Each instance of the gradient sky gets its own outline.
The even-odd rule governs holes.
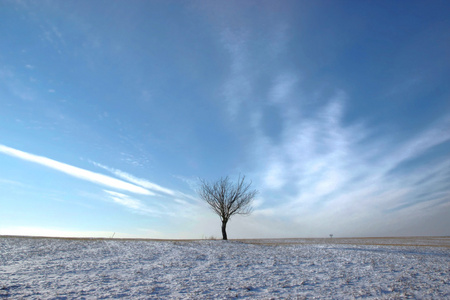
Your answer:
[[[252,216],[232,218],[227,229],[230,238],[347,236],[450,235],[450,1],[110,1],[0,1],[0,234],[120,237],[185,238],[220,237],[220,221],[196,195],[195,189],[198,177],[211,181],[227,175],[234,179],[243,173],[259,191]]]

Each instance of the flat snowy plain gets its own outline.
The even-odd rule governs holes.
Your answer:
[[[114,298],[151,299],[226,299],[233,298],[272,299],[287,298],[291,299],[314,298],[341,299],[365,298],[388,299],[416,298],[423,299],[450,299],[450,238],[428,238],[321,239],[240,240],[236,241],[169,241],[98,239],[60,239],[44,238],[0,237],[0,298],[65,299],[80,298],[91,299]]]

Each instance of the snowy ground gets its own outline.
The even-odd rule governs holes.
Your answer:
[[[0,237],[0,298],[55,298],[59,299],[84,298],[115,298],[152,299],[156,298],[173,299],[228,299],[233,297],[262,299],[281,298],[322,298],[349,299],[362,297],[369,298],[423,298],[450,299],[450,238],[433,239],[427,238],[405,239],[327,239],[320,240],[308,239],[234,241],[187,241],[99,240]]]

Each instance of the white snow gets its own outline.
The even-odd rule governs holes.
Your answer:
[[[302,298],[331,298],[335,299],[372,298],[428,298],[441,299],[450,298],[450,238],[432,239],[428,238],[406,239],[322,239],[223,241],[156,241],[134,240],[67,239],[0,237],[0,298],[66,299],[79,298],[93,299],[112,298],[155,299],[227,299],[236,297],[257,299]]]

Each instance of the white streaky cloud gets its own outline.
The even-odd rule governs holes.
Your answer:
[[[222,37],[221,41],[223,46],[229,53],[231,62],[230,69],[230,74],[223,88],[223,94],[228,107],[228,111],[231,117],[236,117],[242,104],[247,101],[251,93],[252,86],[251,81],[251,77],[248,72],[249,68],[246,66],[247,60],[247,52],[245,42],[248,33],[242,32],[233,32],[229,29],[227,29],[222,32]]]
[[[253,102],[260,101],[259,97],[255,97],[255,91],[261,89],[256,87],[261,80],[260,73],[261,64],[267,63],[266,61],[262,62],[252,54],[252,43],[247,42],[253,40],[258,39],[263,35],[272,42],[260,49],[264,54],[265,59],[271,63],[276,62],[285,50],[288,40],[287,32],[288,28],[287,24],[281,23],[272,25],[265,33],[253,31],[241,26],[236,27],[224,26],[220,33],[220,43],[227,53],[228,53],[230,64],[228,77],[223,84],[222,91],[229,115],[234,119],[245,108],[249,105],[253,106]],[[288,101],[295,89],[299,80],[298,75],[291,72],[284,72],[275,77],[273,85],[269,93],[268,102],[272,104],[280,105]]]
[[[292,92],[298,81],[297,77],[291,74],[282,74],[276,78],[271,90],[269,93],[269,102],[276,104],[281,104],[289,100]]]
[[[429,128],[415,137],[408,141],[403,145],[396,150],[393,154],[389,156],[385,162],[387,167],[393,168],[403,162],[413,158],[423,153],[429,149],[440,144],[450,140],[450,115],[437,121]],[[386,167],[386,172],[389,171]]]
[[[0,153],[4,154],[24,160],[39,164],[46,167],[59,171],[71,176],[94,183],[112,188],[126,191],[138,194],[147,195],[153,195],[153,193],[142,187],[108,176],[83,169],[63,163],[45,157],[32,154],[8,147],[0,144]]]
[[[182,205],[190,205],[190,203],[189,203],[184,200],[178,199],[174,199],[175,202]]]
[[[338,173],[337,170],[328,170],[324,172],[322,179],[315,187],[315,192],[314,190],[315,195],[326,195],[332,192],[339,187],[341,182],[342,182],[342,178],[341,174]]]
[[[0,185],[3,184],[10,186],[11,185],[20,186],[25,187],[26,185],[21,182],[16,181],[12,180],[4,179],[0,178]]]
[[[255,198],[252,204],[252,208],[255,210],[259,207],[260,207],[264,204],[264,200],[260,197],[256,198]]]
[[[193,205],[191,205],[185,201],[179,202],[178,199],[174,199],[174,203],[163,205],[159,203],[155,204],[159,208],[151,207],[149,206],[142,201],[125,194],[113,191],[107,190],[103,190],[107,195],[107,197],[115,203],[127,208],[133,212],[138,214],[149,215],[160,217],[162,216],[166,217],[187,218],[193,218]]]
[[[307,194],[316,196],[331,193],[346,182],[348,166],[355,158],[352,154],[352,145],[359,134],[353,134],[353,128],[343,128],[340,124],[343,96],[339,95],[312,119],[301,119],[296,122],[290,120],[283,133],[283,139],[280,144],[272,144],[265,142],[267,150],[265,156],[273,157],[275,152],[275,163],[268,164],[263,177],[275,183],[283,178],[285,184],[294,184],[303,195]],[[268,187],[277,187],[271,183]]]
[[[126,207],[137,213],[146,214],[160,215],[163,214],[159,211],[152,209],[147,206],[141,201],[124,194],[112,191],[106,190],[103,191],[108,194],[109,198],[115,203]]]
[[[198,187],[198,179],[189,178],[184,176],[182,176],[174,175],[173,177],[178,179],[182,181],[187,184],[192,191],[196,191]]]
[[[109,197],[114,200],[114,202],[132,209],[137,210],[142,210],[144,207],[142,203],[138,200],[132,198],[127,195],[111,191],[105,190],[104,191],[111,196]]]
[[[176,192],[166,188],[160,186],[145,179],[139,178],[132,175],[123,171],[108,167],[98,163],[94,162],[91,163],[94,164],[94,165],[105,170],[106,170],[120,178],[121,178],[137,185],[153,191],[163,193],[171,196],[175,196]]]
[[[191,200],[198,204],[199,203],[205,203],[200,198],[184,193],[178,191],[176,194],[177,197],[179,197]]]
[[[254,122],[251,126],[255,133],[254,154],[259,172],[258,176],[264,184],[261,188],[263,192],[282,189],[290,193],[275,201],[268,200],[272,204],[265,203],[254,212],[254,216],[284,216],[298,225],[297,236],[310,232],[315,235],[326,234],[335,227],[350,235],[389,233],[389,228],[382,220],[402,218],[398,223],[406,228],[402,233],[407,232],[408,223],[407,212],[429,207],[430,214],[440,215],[439,211],[448,201],[448,168],[450,161],[447,156],[422,165],[415,165],[413,170],[402,171],[402,164],[420,159],[425,153],[434,147],[450,140],[450,119],[447,115],[406,141],[396,141],[388,135],[371,138],[371,131],[362,124],[344,125],[345,92],[338,91],[324,106],[313,113],[302,114],[301,107],[294,106],[292,101],[288,101],[289,87],[275,80],[268,94],[269,100],[278,104],[285,116],[280,140],[273,139],[265,133],[261,122]],[[367,224],[363,227],[355,228],[355,224]],[[308,228],[314,223],[314,229],[301,229]],[[293,112],[290,116],[286,111]]]
[[[283,178],[285,167],[284,169],[283,163],[282,163],[280,158],[276,157],[278,158],[272,158],[269,163],[269,167],[265,175],[264,180],[265,185],[271,189],[278,189],[282,188],[285,183],[284,178]]]
[[[22,100],[29,101],[34,101],[37,95],[25,84],[18,80],[16,74],[8,68],[2,67],[0,69],[0,79],[3,85],[7,87],[11,92],[14,97]]]

